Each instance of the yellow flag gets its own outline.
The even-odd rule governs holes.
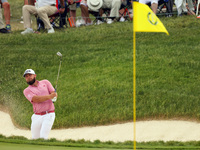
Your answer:
[[[133,2],[133,12],[134,22],[133,20],[134,26],[134,31],[137,32],[164,32],[168,35],[169,35],[168,31],[166,29],[163,24],[157,17],[151,9],[147,5],[137,2]]]

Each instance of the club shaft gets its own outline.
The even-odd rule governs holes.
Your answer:
[[[57,86],[57,85],[59,77],[60,70],[62,61],[62,57],[60,60],[60,63],[58,71],[57,79],[55,89],[56,92]]]

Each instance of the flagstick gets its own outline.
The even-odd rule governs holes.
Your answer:
[[[134,150],[136,150],[136,40],[135,25],[135,19],[136,15],[132,16],[134,17],[133,20],[133,108],[134,112],[133,110],[134,122]],[[135,10],[134,5],[134,3],[132,7],[133,9],[134,10]]]
[[[134,112],[133,110],[134,115],[133,113],[134,117],[134,150],[136,150],[136,48],[135,50],[136,45],[135,38],[136,40],[135,36],[135,34],[136,36],[135,31],[133,31],[133,37],[134,43],[133,47],[134,45],[133,54],[133,108]]]
[[[138,2],[132,2],[133,14],[133,108],[134,132],[134,150],[136,150],[136,33],[134,32],[165,32],[168,36],[169,34],[168,32],[160,20],[158,19],[156,15],[154,15],[156,20],[157,20],[157,23],[152,24],[152,21],[155,22],[152,20],[150,23],[150,18],[148,21],[147,16],[149,13],[149,12],[153,14],[152,10],[146,5],[142,4]],[[140,26],[143,24],[145,24],[144,26]]]

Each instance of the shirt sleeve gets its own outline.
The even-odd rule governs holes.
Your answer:
[[[28,89],[25,89],[23,93],[24,93],[24,95],[32,104],[32,100],[33,96],[37,95],[35,94]]]
[[[49,93],[56,91],[55,90],[51,83],[47,80],[44,80],[47,86]]]

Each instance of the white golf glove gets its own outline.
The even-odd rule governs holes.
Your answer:
[[[54,97],[52,100],[51,98],[52,102],[56,102],[57,98],[58,97]]]

